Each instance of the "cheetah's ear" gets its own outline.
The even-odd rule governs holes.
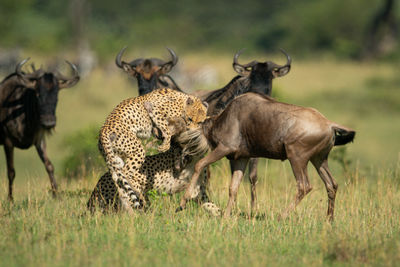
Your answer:
[[[193,105],[194,101],[193,99],[189,97],[186,102],[187,105]]]
[[[202,103],[208,110],[209,105],[206,101],[202,101]]]

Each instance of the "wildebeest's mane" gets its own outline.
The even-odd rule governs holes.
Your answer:
[[[174,85],[177,89],[179,91],[184,92],[181,89],[173,79],[169,75],[165,74],[159,76],[159,81],[167,87],[168,87],[170,83]],[[169,84],[167,80],[171,81],[170,82]]]
[[[226,108],[227,105],[236,97],[248,91],[250,82],[249,79],[240,79],[243,77],[238,75],[232,79],[230,83],[229,83],[224,87],[211,93],[205,100],[208,104],[209,103],[214,100],[218,100],[215,106],[216,111],[220,111]],[[214,114],[218,112],[213,111]]]
[[[7,80],[15,76],[17,76],[17,73],[15,72],[13,73],[12,73],[5,77],[0,83],[0,84],[5,82]]]
[[[238,75],[232,79],[226,86],[220,89],[216,90],[212,92],[211,93],[205,100],[207,102],[209,102],[218,98],[224,93],[226,92],[228,88],[238,80],[241,76]]]

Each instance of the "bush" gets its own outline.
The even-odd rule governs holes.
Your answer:
[[[64,176],[70,178],[80,178],[86,176],[87,174],[105,169],[105,163],[100,153],[99,152],[97,143],[98,141],[98,135],[100,127],[96,126],[91,126],[81,130],[65,138],[64,144],[67,148],[68,146],[69,154],[63,161]]]
[[[94,172],[99,172],[107,169],[103,158],[98,149],[98,136],[100,127],[93,125],[79,131],[65,138],[63,145],[68,148],[69,154],[63,161],[64,176],[70,178],[79,178],[84,177]],[[150,139],[142,140],[142,144],[146,149],[146,155],[153,155],[158,153],[157,146],[162,142],[152,136]]]

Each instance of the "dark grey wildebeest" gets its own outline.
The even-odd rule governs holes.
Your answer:
[[[4,146],[6,156],[8,177],[9,181],[9,190],[8,199],[13,200],[12,188],[15,175],[13,156],[14,147],[22,149],[26,149],[34,145],[40,157],[44,164],[50,179],[53,195],[56,194],[57,186],[54,176],[54,168],[47,155],[46,151],[45,134],[55,127],[56,123],[56,108],[59,90],[73,86],[80,80],[76,66],[68,62],[74,72],[73,77],[69,78],[64,76],[58,72],[48,72],[41,69],[29,73],[25,73],[20,69],[29,59],[25,59],[17,65],[15,72],[7,76],[0,84],[0,144]]]
[[[171,56],[171,60],[167,61],[162,60],[157,58],[151,58],[147,59],[139,58],[128,62],[122,61],[122,56],[126,48],[125,46],[118,54],[115,61],[117,66],[122,69],[130,75],[136,78],[138,82],[139,95],[143,95],[148,93],[156,89],[167,87],[179,91],[183,92],[176,83],[168,74],[177,63],[178,62],[178,58],[173,49],[167,48]]]
[[[206,156],[196,163],[194,174],[177,211],[182,210],[185,206],[198,179],[200,173],[204,167],[225,157],[232,161],[233,173],[229,191],[229,200],[224,216],[229,216],[236,199],[238,188],[242,179],[246,166],[251,157],[263,157],[272,159],[289,160],[297,183],[297,193],[293,201],[282,215],[284,219],[312,189],[308,178],[307,169],[308,161],[313,164],[324,183],[328,194],[328,209],[327,214],[329,219],[333,220],[336,193],[338,186],[328,167],[328,155],[333,146],[344,145],[354,140],[355,131],[328,120],[317,110],[279,102],[267,96],[256,93],[247,93],[234,99],[219,116],[204,123],[202,131],[212,150]]]

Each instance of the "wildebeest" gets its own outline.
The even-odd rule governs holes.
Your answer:
[[[256,92],[270,96],[272,91],[272,80],[277,77],[281,77],[289,73],[291,66],[291,57],[281,48],[282,53],[286,56],[287,61],[285,65],[279,65],[270,61],[263,62],[253,61],[243,65],[238,62],[238,59],[243,49],[234,55],[233,63],[233,67],[239,75],[233,78],[225,87],[208,93],[201,96],[200,97],[209,104],[208,115],[217,115],[236,97],[247,92]],[[257,157],[249,160],[249,178],[251,185],[251,204],[252,212],[256,211],[256,201],[257,197],[256,192],[256,184],[258,179],[257,172],[257,166],[258,162]],[[231,162],[231,170],[233,173],[233,166]]]
[[[122,69],[130,75],[137,78],[138,83],[139,95],[143,95],[148,93],[156,89],[167,87],[176,90],[183,92],[176,83],[168,74],[171,70],[178,62],[178,58],[173,49],[167,48],[171,55],[171,60],[166,62],[166,61],[156,58],[145,59],[141,58],[133,60],[129,63],[122,60],[122,56],[127,47],[124,47],[118,54],[115,61],[117,66]]]
[[[28,73],[24,73],[21,69],[24,64],[29,60],[29,58],[20,62],[16,67],[15,72],[7,76],[0,84],[0,142],[4,147],[6,156],[8,177],[9,181],[9,191],[8,198],[13,201],[12,187],[15,176],[13,153],[14,147],[22,149],[26,149],[34,145],[40,157],[44,164],[50,179],[53,194],[54,196],[58,187],[54,178],[54,168],[47,155],[46,151],[45,134],[55,127],[56,123],[56,116],[55,112],[58,99],[58,94],[60,89],[71,87],[79,81],[79,76],[76,66],[71,63],[67,62],[72,69],[74,74],[72,78],[68,78],[57,72],[48,72],[41,69]]]
[[[284,76],[289,73],[291,66],[291,57],[281,48],[282,53],[286,56],[286,62],[283,66],[270,61],[261,62],[254,60],[246,64],[239,63],[239,57],[243,50],[241,50],[234,55],[233,62],[233,68],[238,74],[224,87],[210,92],[194,93],[209,105],[208,111],[208,115],[214,115],[218,114],[236,97],[247,92],[256,92],[268,95],[271,95],[272,89],[272,79]],[[178,86],[172,78],[165,74],[160,76],[160,73],[168,73],[172,67],[176,64],[178,59],[175,53],[169,48],[173,60],[166,63],[159,59],[137,59],[127,63],[121,60],[123,54],[126,48],[125,46],[119,53],[116,58],[116,64],[131,75],[137,77],[139,89],[139,96],[166,85],[175,87],[180,90]],[[257,159],[250,159],[249,168],[249,177],[251,185],[251,207],[254,212],[256,208],[256,196],[257,170]],[[164,67],[169,71],[162,71]]]
[[[237,195],[238,188],[247,164],[251,157],[262,157],[282,160],[289,159],[297,184],[297,193],[294,200],[282,215],[284,219],[312,188],[307,175],[307,163],[311,161],[325,185],[328,195],[328,210],[327,214],[330,220],[333,220],[335,199],[338,186],[328,167],[328,155],[333,146],[346,144],[354,139],[355,131],[330,121],[315,109],[297,106],[276,101],[267,96],[255,93],[248,93],[234,99],[219,116],[203,124],[203,132],[212,150],[209,154],[196,163],[195,171],[182,199],[178,211],[184,208],[202,169],[212,163],[224,157],[230,159],[233,165],[233,173],[229,191],[229,200],[224,216],[229,216]]]

